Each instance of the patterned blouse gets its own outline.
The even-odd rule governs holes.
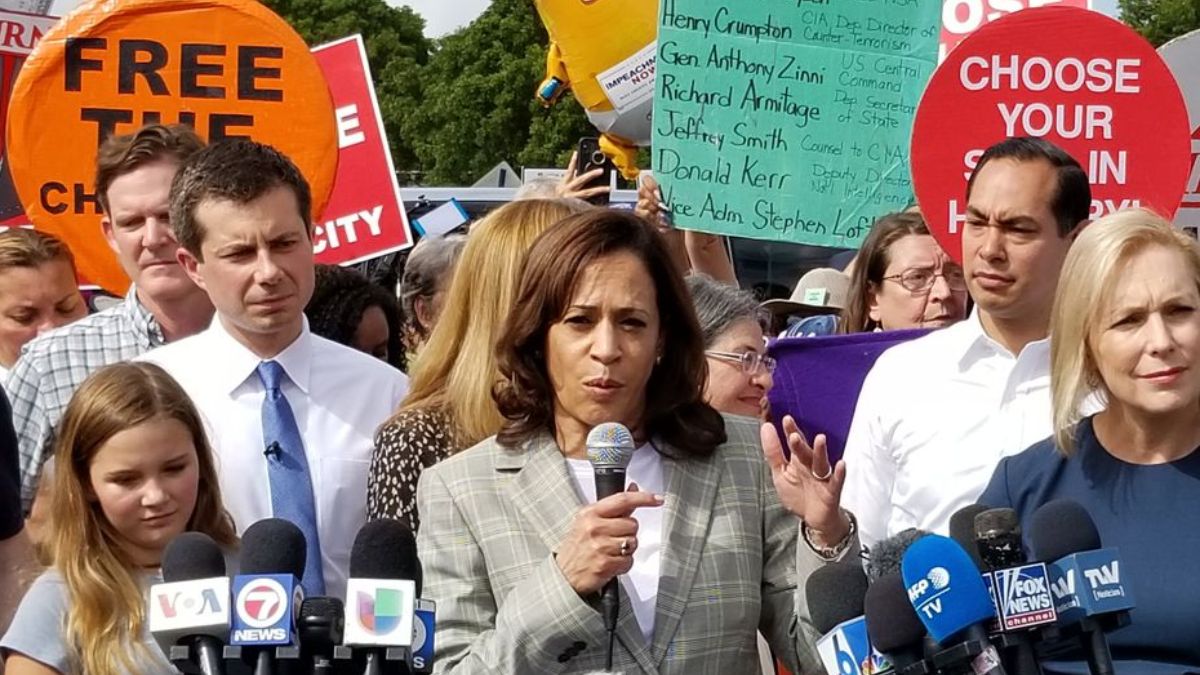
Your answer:
[[[422,471],[461,449],[455,443],[451,415],[442,408],[407,409],[378,431],[368,481],[368,515],[369,519],[390,518],[399,520],[410,526],[415,532],[420,524],[416,509],[416,495],[418,480]]]

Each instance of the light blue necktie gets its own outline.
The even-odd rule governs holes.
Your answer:
[[[282,367],[276,361],[265,361],[258,364],[257,373],[266,391],[261,411],[264,446],[267,460],[273,516],[293,522],[303,533],[307,543],[307,556],[302,584],[308,596],[324,596],[324,587],[314,494],[304,446],[291,406],[281,390],[281,384],[286,375]]]

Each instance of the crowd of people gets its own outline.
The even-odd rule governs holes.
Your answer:
[[[1130,209],[1090,222],[1088,176],[1074,158],[1044,139],[1010,138],[987,149],[969,178],[959,264],[936,244],[918,209],[880,216],[854,257],[804,275],[791,299],[764,302],[740,288],[722,238],[674,228],[653,180],[642,182],[635,212],[592,205],[586,174],[522,196],[456,234],[426,238],[411,251],[398,289],[386,289],[353,270],[314,265],[310,187],[289,157],[248,139],[205,144],[187,127],[152,125],[103,143],[95,170],[101,230],[133,284],[113,307],[88,315],[68,247],[50,235],[20,228],[0,234],[0,364],[6,371],[0,403],[0,565],[0,648],[8,673],[145,673],[173,668],[148,632],[144,590],[157,580],[166,544],[185,531],[210,535],[237,569],[238,534],[265,517],[285,518],[302,530],[308,548],[301,582],[308,595],[344,597],[354,536],[369,519],[394,518],[416,532],[426,596],[437,605],[435,672],[454,673],[753,673],[781,666],[797,675],[822,672],[806,581],[824,567],[852,560],[909,528],[945,534],[955,513],[972,503],[1009,507],[1025,518],[1049,501],[1068,496],[1088,508],[1106,545],[1118,547],[1138,602],[1132,626],[1110,635],[1114,659],[1184,670],[1200,668],[1200,643],[1185,569],[1200,540],[1174,524],[1199,482],[1200,248],[1151,211]],[[773,410],[768,398],[780,369],[772,340],[924,329],[881,354],[862,384],[843,457],[832,462],[824,435],[804,436],[788,411]],[[627,491],[598,498],[586,446],[590,430],[609,421],[623,424],[633,437]],[[610,664],[600,595],[618,577],[620,610]]]

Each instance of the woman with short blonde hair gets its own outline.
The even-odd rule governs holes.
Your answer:
[[[1063,267],[1051,318],[1051,387],[1054,435],[1019,454],[1002,460],[979,502],[989,506],[1014,508],[1026,524],[1038,508],[1051,500],[1068,499],[1083,505],[1094,521],[1103,546],[1121,551],[1121,582],[1138,601],[1133,623],[1108,637],[1116,672],[1185,672],[1200,669],[1200,644],[1193,627],[1200,618],[1200,586],[1194,582],[1193,561],[1200,556],[1200,538],[1178,522],[1188,505],[1200,503],[1200,361],[1200,248],[1165,220],[1148,210],[1134,209],[1107,216],[1084,228],[1072,245]]]
[[[514,301],[523,257],[536,238],[558,220],[593,207],[577,200],[551,200],[533,199],[509,203],[490,213],[472,228],[458,262],[442,312],[435,327],[416,362],[410,366],[410,390],[400,410],[379,430],[368,483],[368,511],[371,518],[386,517],[400,519],[416,528],[415,497],[417,481],[423,469],[498,432],[503,420],[491,395],[500,373],[494,351],[496,339]]]
[[[23,346],[41,333],[87,316],[87,307],[78,289],[74,257],[66,244],[53,235],[25,228],[13,228],[0,233],[0,381],[4,378],[19,358]]]

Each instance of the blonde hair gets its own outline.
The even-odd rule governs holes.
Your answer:
[[[425,408],[442,408],[452,416],[455,446],[465,448],[498,432],[504,422],[491,395],[499,373],[494,349],[496,341],[516,295],[523,257],[536,238],[553,224],[586,208],[563,200],[530,199],[509,203],[495,210],[473,226],[456,267],[442,312],[426,344],[411,369],[410,391],[400,411]]]
[[[69,598],[64,641],[73,646],[72,669],[87,674],[138,670],[132,652],[146,649],[139,639],[146,621],[144,603],[135,563],[121,547],[117,533],[94,500],[89,468],[96,453],[118,432],[155,419],[175,419],[189,429],[196,450],[199,471],[197,501],[186,529],[207,534],[226,550],[238,544],[232,520],[222,506],[213,457],[199,415],[185,392],[162,368],[148,363],[119,363],[99,369],[82,383],[66,408],[56,443],[55,465],[47,541],[51,562],[63,577]]]
[[[59,261],[67,263],[74,274],[75,262],[72,252],[62,240],[50,234],[26,228],[16,227],[0,233],[0,271],[12,268],[36,268],[49,263]]]
[[[1092,394],[1108,396],[1094,357],[1092,343],[1100,328],[1098,322],[1106,310],[1116,283],[1133,257],[1154,246],[1177,252],[1184,257],[1200,290],[1200,248],[1194,240],[1174,229],[1171,223],[1149,210],[1139,208],[1123,210],[1100,219],[1084,228],[1070,248],[1062,269],[1051,318],[1051,387],[1054,435],[1057,446],[1064,455],[1073,453],[1076,428],[1082,417],[1081,405]]]

